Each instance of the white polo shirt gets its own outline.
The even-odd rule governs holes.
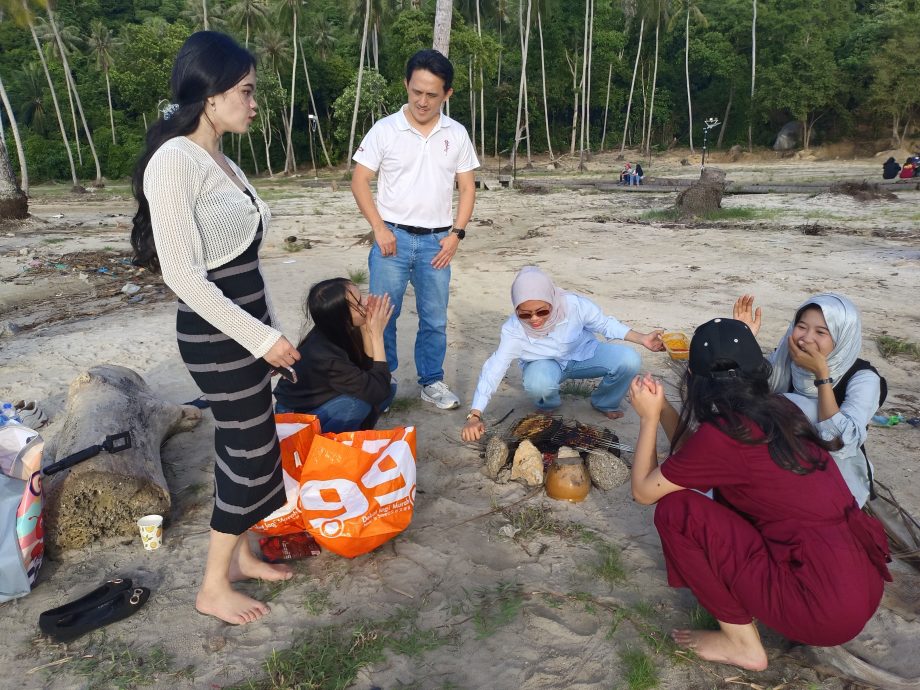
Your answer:
[[[430,134],[426,137],[410,125],[402,109],[377,121],[366,135],[354,155],[353,160],[377,173],[377,188],[376,205],[383,219],[395,223],[429,228],[450,226],[453,222],[452,205],[453,191],[456,174],[470,171],[480,166],[472,143],[464,126],[442,113]]]

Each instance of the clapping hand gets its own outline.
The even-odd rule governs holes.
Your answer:
[[[659,419],[665,404],[664,387],[662,383],[648,374],[635,376],[630,386],[628,398],[631,405],[642,420],[653,420],[656,424]]]
[[[753,335],[756,337],[762,325],[762,311],[760,307],[754,308],[754,296],[745,294],[737,299],[733,308],[733,318],[746,324],[750,329]]]

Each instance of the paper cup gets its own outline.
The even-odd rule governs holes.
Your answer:
[[[148,515],[139,519],[137,522],[144,548],[149,551],[156,550],[161,546],[162,540],[162,529],[163,517],[159,515]]]

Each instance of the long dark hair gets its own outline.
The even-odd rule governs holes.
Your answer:
[[[240,82],[256,64],[256,59],[250,52],[239,46],[233,38],[219,32],[201,31],[191,35],[182,46],[175,61],[170,82],[173,103],[179,106],[166,117],[160,117],[147,131],[145,148],[136,165],[132,181],[133,193],[138,202],[138,210],[134,217],[131,241],[134,252],[134,264],[155,272],[160,269],[152,232],[149,203],[143,191],[145,170],[151,158],[162,145],[171,138],[190,134],[197,129],[207,98],[227,91]]]
[[[305,305],[305,313],[313,322],[316,328],[331,342],[344,350],[353,363],[362,368],[368,367],[363,341],[359,327],[354,326],[350,309],[349,288],[355,284],[347,278],[333,278],[314,284],[309,291]]]
[[[771,392],[769,382],[772,367],[765,359],[757,372],[722,378],[713,378],[704,375],[696,376],[688,369],[680,389],[683,405],[671,446],[672,453],[680,446],[682,438],[694,423],[710,422],[732,439],[750,445],[767,444],[772,460],[780,467],[798,474],[806,474],[825,469],[828,456],[821,450],[838,450],[842,445],[839,439],[829,442],[820,437],[808,419],[795,404],[783,396]],[[738,367],[734,361],[716,360],[711,371],[725,371]],[[757,425],[763,431],[763,437],[755,436],[747,424],[747,420]]]

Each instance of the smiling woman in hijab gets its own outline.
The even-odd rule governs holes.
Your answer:
[[[597,340],[595,334],[639,344],[652,351],[663,350],[660,330],[644,333],[633,330],[613,317],[605,315],[599,306],[587,298],[556,287],[549,276],[534,265],[520,269],[512,285],[511,294],[514,311],[503,324],[498,348],[483,365],[470,412],[460,436],[467,442],[481,438],[485,429],[482,414],[512,361],[518,359],[522,364],[524,390],[540,410],[553,410],[561,405],[559,390],[561,382],[567,379],[602,378],[591,397],[592,405],[611,420],[623,417],[620,403],[640,365],[640,358],[632,348]]]
[[[799,306],[792,322],[769,360],[773,367],[770,383],[772,390],[784,394],[805,413],[825,440],[839,439],[844,446],[831,453],[859,506],[863,506],[870,496],[872,467],[862,449],[867,437],[867,426],[880,405],[881,377],[868,362],[859,358],[862,341],[860,312],[849,299],[836,293],[820,293],[809,298]],[[753,309],[754,296],[744,295],[734,304],[734,317],[748,324],[755,335],[761,329],[761,308]]]

